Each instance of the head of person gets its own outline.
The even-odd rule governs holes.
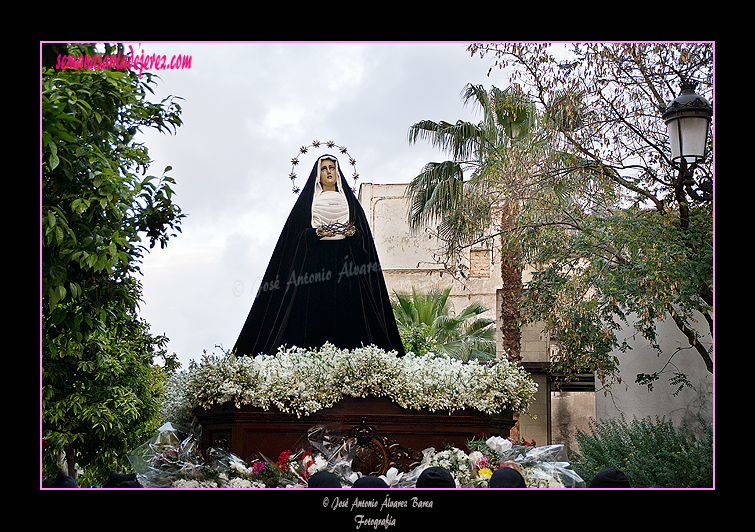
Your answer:
[[[319,180],[322,187],[323,191],[337,191],[338,175],[338,165],[337,160],[331,157],[324,157],[319,160],[319,168],[318,172],[319,176]]]
[[[334,473],[327,471],[318,471],[309,477],[307,486],[310,488],[342,488],[341,484],[337,477]]]
[[[594,476],[590,483],[589,488],[631,488],[630,484],[626,476],[622,471],[615,467],[610,466],[602,469]]]
[[[78,488],[78,485],[75,479],[67,475],[66,471],[59,470],[58,474],[55,480],[51,484],[51,488]]]
[[[369,476],[363,476],[358,479],[353,483],[352,488],[389,488],[388,484],[382,479],[376,476],[367,475]]]
[[[103,485],[103,488],[127,488],[142,487],[137,478],[136,473],[124,474],[110,471],[108,479]]]
[[[436,466],[424,469],[417,479],[416,486],[418,488],[455,488],[456,485],[453,477],[449,471],[442,467]]]
[[[504,467],[493,472],[489,481],[489,488],[527,488],[524,478],[520,472],[515,469],[508,467]]]

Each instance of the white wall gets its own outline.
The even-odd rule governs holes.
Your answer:
[[[673,421],[675,426],[680,427],[685,420],[695,423],[698,412],[710,423],[713,417],[714,380],[697,351],[689,345],[686,337],[678,330],[670,318],[657,325],[663,355],[659,356],[656,350],[648,346],[648,342],[638,335],[632,336],[632,331],[625,330],[623,334],[633,348],[625,353],[613,353],[619,358],[622,382],[611,386],[609,390],[600,390],[600,383],[596,378],[596,416],[599,421],[624,415],[627,421],[649,417],[654,420],[656,416]],[[678,350],[665,371],[653,385],[653,392],[648,392],[647,386],[638,385],[635,381],[637,373],[649,374],[661,370],[672,354]],[[685,388],[678,395],[674,395],[678,387],[668,383],[672,372],[686,373],[694,388]],[[707,322],[699,321],[697,329],[701,332],[707,331]],[[710,349],[711,339],[707,335],[702,342]]]

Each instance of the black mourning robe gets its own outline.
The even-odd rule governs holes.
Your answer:
[[[356,233],[339,240],[323,240],[312,226],[312,206],[320,159],[334,156],[323,156],[318,159],[284,226],[254,302],[234,347],[237,355],[275,354],[280,346],[316,349],[328,342],[341,349],[351,349],[371,345],[403,355],[404,351],[367,219],[360,204],[338,168],[338,186],[343,190],[349,209],[349,221],[355,225]]]

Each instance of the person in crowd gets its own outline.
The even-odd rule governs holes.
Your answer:
[[[367,475],[359,478],[353,483],[352,488],[389,488],[388,484],[382,479],[376,476]]]
[[[75,479],[67,475],[65,471],[59,470],[57,477],[52,481],[44,478],[42,485],[43,488],[77,488],[79,487]]]
[[[503,468],[496,470],[492,475],[489,481],[489,488],[527,488],[524,478],[520,472],[515,469],[508,467],[503,467]]]
[[[342,488],[341,484],[336,475],[331,472],[325,471],[318,471],[310,476],[307,483],[308,488]]]
[[[143,486],[138,482],[136,473],[124,474],[113,472],[111,470],[108,480],[104,483],[103,488],[142,488]]]
[[[450,472],[444,468],[439,466],[435,466],[424,469],[417,479],[416,486],[418,488],[455,488],[456,486],[454,479]]]
[[[610,466],[602,469],[593,477],[589,485],[589,488],[632,488],[626,476],[622,471],[615,467]]]

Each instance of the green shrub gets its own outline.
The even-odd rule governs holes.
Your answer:
[[[657,417],[654,422],[649,418],[627,422],[623,417],[599,423],[590,422],[591,434],[578,430],[576,436],[579,450],[571,453],[572,468],[588,483],[602,467],[613,466],[623,471],[634,488],[657,486],[665,488],[704,488],[713,486],[713,445],[712,426],[699,417],[698,436],[686,422],[678,431],[671,422]]]
[[[432,334],[431,327],[423,324],[399,328],[400,335],[404,348],[408,352],[413,352],[415,355],[422,356],[431,351],[435,345],[435,340]]]

